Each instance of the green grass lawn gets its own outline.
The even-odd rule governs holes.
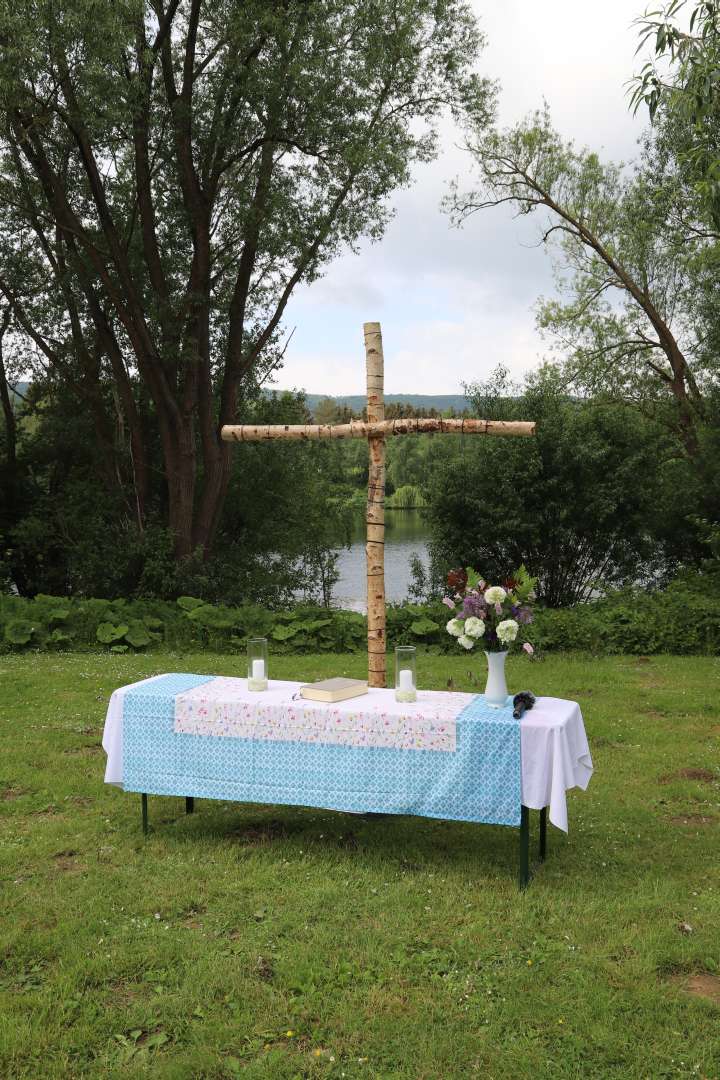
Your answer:
[[[199,802],[194,816],[185,816],[182,799],[150,798],[152,833],[141,837],[139,797],[102,784],[105,760],[100,743],[107,699],[114,687],[165,670],[244,674],[242,657],[158,654],[145,656],[39,655],[0,657],[0,905],[0,1078],[289,1078],[589,1078],[720,1077],[720,952],[720,662],[707,658],[596,658],[557,655],[534,664],[520,657],[510,664],[510,685],[580,701],[597,770],[587,792],[570,794],[570,835],[549,829],[550,858],[523,894],[516,887],[517,830],[408,818],[365,818],[317,810]],[[272,676],[308,679],[331,673],[362,676],[364,656],[273,658]],[[468,658],[427,657],[418,664],[423,686],[469,688]]]

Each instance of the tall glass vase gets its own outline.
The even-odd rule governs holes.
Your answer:
[[[506,650],[501,652],[485,652],[488,664],[488,676],[484,695],[487,703],[494,707],[503,707],[506,703],[508,692],[505,673],[505,662],[508,654]]]

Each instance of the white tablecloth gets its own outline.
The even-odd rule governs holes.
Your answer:
[[[574,787],[586,790],[593,771],[592,762],[579,704],[558,698],[539,697],[533,709],[524,715],[521,722],[521,788],[523,805],[531,809],[549,808],[550,821],[564,831],[568,830],[566,791]],[[107,755],[105,782],[123,786],[122,726],[124,693],[129,689],[142,683],[133,683],[112,693],[107,712],[102,743]],[[302,683],[272,681],[270,685],[276,692],[282,688],[290,698],[298,690]],[[369,690],[371,695],[386,695],[394,701],[394,690]]]

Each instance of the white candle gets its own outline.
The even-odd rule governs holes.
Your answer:
[[[252,662],[252,677],[253,681],[263,681],[265,678],[265,664],[263,659],[254,659]]]
[[[408,669],[402,669],[399,674],[399,689],[402,691],[410,691],[414,690],[413,683],[412,671]]]

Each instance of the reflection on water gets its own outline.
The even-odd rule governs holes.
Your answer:
[[[429,563],[427,527],[420,510],[394,510],[386,509],[385,548],[385,574],[386,600],[393,602],[400,602],[406,599],[411,580],[410,561],[413,554],[418,555],[427,570]],[[364,516],[359,515],[353,525],[350,548],[341,550],[337,565],[340,577],[333,591],[333,606],[366,612],[366,579],[365,524]]]

